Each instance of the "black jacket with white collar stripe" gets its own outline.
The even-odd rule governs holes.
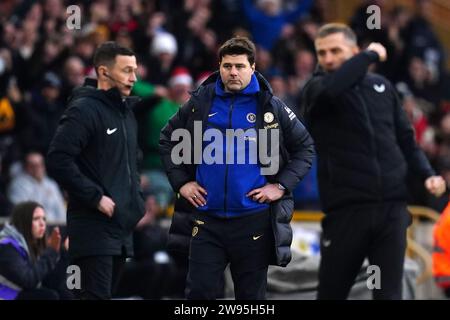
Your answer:
[[[405,202],[407,198],[406,176],[409,169],[424,180],[435,173],[421,149],[416,145],[414,131],[402,107],[394,87],[388,80],[381,76],[367,71],[370,64],[378,61],[378,55],[372,51],[363,51],[345,62],[338,70],[328,74],[318,69],[306,85],[302,95],[302,105],[300,111],[315,142],[318,158],[319,191],[323,210],[327,212],[349,205],[397,201]]]

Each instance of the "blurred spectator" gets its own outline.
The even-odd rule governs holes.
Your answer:
[[[0,299],[11,300],[46,300],[71,299],[72,297],[66,286],[65,271],[68,265],[66,254],[68,247],[68,240],[64,241],[64,245],[61,249],[61,236],[58,227],[54,228],[49,238],[46,237],[46,214],[42,206],[34,202],[24,202],[16,206],[11,217],[11,224],[7,223],[0,233]]]
[[[217,35],[217,39],[218,43],[222,43],[233,36],[232,31],[237,28],[246,28],[246,21],[242,17],[241,0],[222,0],[220,1],[211,1],[211,12],[212,16],[209,23]]]
[[[411,58],[415,56],[422,58],[429,72],[432,81],[439,79],[444,67],[445,56],[442,46],[433,29],[429,21],[431,10],[431,0],[416,0],[416,11],[408,27],[406,43],[406,50]]]
[[[91,63],[96,46],[95,47],[94,36],[92,33],[92,35],[84,36],[78,37],[80,38],[75,39],[74,50],[74,54],[82,60],[84,65],[88,65]]]
[[[267,78],[273,90],[273,94],[278,97],[290,108],[295,112],[297,108],[295,98],[295,96],[289,94],[288,89],[287,80],[286,82],[286,77],[281,71],[277,69],[273,69],[270,73],[267,74]]]
[[[162,169],[162,165],[158,151],[160,132],[162,128],[166,125],[168,121],[178,110],[183,103],[187,101],[190,96],[189,90],[191,90],[193,85],[193,80],[186,67],[177,67],[174,70],[168,82],[169,87],[167,98],[153,98],[142,101],[137,108],[144,110],[135,110],[138,113],[143,115],[138,118],[144,119],[139,134],[142,142],[141,147],[144,151],[144,172],[149,181],[149,191],[155,194],[158,204],[164,209],[166,209],[173,195],[172,189],[165,174]]]
[[[398,92],[401,98],[403,107],[404,108],[409,119],[415,130],[415,134],[416,142],[427,152],[434,153],[434,143],[433,139],[434,137],[434,133],[432,129],[429,125],[428,120],[426,116],[419,106],[413,94],[405,83],[398,83],[396,86]]]
[[[165,32],[158,32],[154,37],[152,41],[151,48],[151,56],[149,60],[148,67],[148,76],[146,80],[150,81],[153,84],[160,84],[164,85],[168,83],[167,82],[173,69],[176,55],[178,51],[178,47],[177,42],[175,38],[172,34]]]
[[[376,72],[380,73],[393,81],[397,80],[399,72],[403,71],[405,66],[405,62],[401,60],[403,52],[400,44],[404,41],[401,37],[405,34],[400,32],[401,28],[406,28],[405,23],[402,23],[404,16],[402,11],[394,8],[395,12],[390,12],[386,5],[388,1],[382,0],[364,0],[358,8],[351,19],[351,26],[357,35],[359,44],[362,48],[366,48],[369,43],[374,42],[379,42],[385,46],[389,60],[371,67],[376,68]],[[367,24],[369,16],[367,12],[367,8],[372,5],[377,5],[380,9],[380,28],[368,28]]]
[[[71,56],[65,61],[63,69],[63,77],[61,95],[62,102],[66,102],[68,97],[70,96],[74,88],[82,85],[84,81],[85,73],[85,65],[80,58],[75,56]]]
[[[36,141],[32,147],[43,154],[47,153],[50,142],[56,130],[60,118],[65,108],[64,105],[60,99],[61,81],[55,73],[51,72],[47,72],[41,82],[40,85],[32,94],[31,106],[32,116],[33,135]]]
[[[427,115],[432,116],[438,112],[438,107],[440,99],[439,94],[439,88],[436,82],[433,81],[429,70],[425,64],[424,60],[417,56],[410,59],[408,66],[408,70],[407,75],[405,81],[415,96],[423,100],[421,104],[422,109]]]
[[[178,41],[180,45],[180,51],[179,55],[181,64],[186,65],[197,75],[198,70],[215,70],[217,66],[216,52],[217,46],[217,36],[215,32],[206,25],[209,23],[211,16],[211,10],[206,6],[202,6],[193,12],[187,21],[187,30],[184,31],[182,37],[178,37]]]
[[[87,32],[91,32],[92,37],[96,47],[102,43],[109,40],[111,31],[108,27],[108,23],[110,20],[111,13],[109,12],[108,2],[104,1],[93,1],[89,9],[90,15],[90,20],[83,26],[83,31]]]
[[[34,141],[30,124],[31,120],[31,116],[29,110],[23,100],[23,95],[21,91],[18,87],[16,78],[14,73],[11,51],[5,48],[0,48],[0,154],[2,161],[4,172],[8,172],[11,164],[16,161],[20,160],[23,153]]]
[[[24,172],[14,177],[9,186],[8,191],[8,196],[11,202],[15,204],[25,201],[35,201],[42,204],[47,213],[47,221],[50,223],[65,223],[66,219],[65,210],[66,212],[63,196],[55,181],[47,176],[43,155],[36,152],[31,152],[26,155],[23,165]]]
[[[272,62],[272,57],[271,53],[262,47],[257,45],[256,60],[255,62],[258,67],[258,70],[266,79],[271,72],[273,63]]]
[[[310,10],[309,16],[310,16],[312,20],[319,24],[322,24],[326,22],[326,9],[328,4],[328,0],[314,0],[312,6]]]
[[[416,142],[422,149],[425,152],[429,159],[434,159],[438,151],[435,141],[435,130],[430,126],[426,115],[419,106],[419,100],[415,98],[413,94],[406,83],[402,82],[396,84],[397,91],[401,100],[402,106],[404,109],[408,118],[414,129]],[[437,198],[428,195],[423,188],[423,181],[410,173],[407,178],[407,182],[409,191],[409,204],[426,205],[436,208],[436,205],[443,196]]]
[[[301,16],[301,15],[306,13],[312,4],[313,0],[301,0],[297,2],[296,7],[292,10],[282,9],[283,1],[279,0],[257,0],[255,5],[252,0],[243,0],[243,7],[244,13],[249,20],[250,28],[255,44],[262,46],[265,49],[270,51],[279,37],[287,36],[293,32],[291,24],[295,23]]]
[[[304,52],[311,52],[312,59],[315,59],[314,54],[315,50],[314,45],[314,39],[319,28],[319,24],[309,17],[306,16],[297,22],[294,36],[285,38],[279,40],[273,50],[274,64],[279,68],[284,71],[285,74],[290,75],[297,73],[299,58],[306,57],[306,61],[304,62],[300,60],[300,65],[304,66],[311,63],[309,57],[304,55]],[[297,84],[293,84],[292,90],[297,92],[290,92],[293,94],[297,94],[299,89]],[[301,72],[303,74],[303,78],[310,76],[310,71],[305,73]],[[312,68],[314,68],[315,64],[313,60],[312,64]],[[297,66],[294,69],[293,66]]]
[[[166,124],[169,119],[177,112],[179,108],[190,96],[189,92],[192,88],[193,82],[188,70],[184,67],[177,67],[174,70],[168,82],[169,86],[169,96],[160,100],[153,109],[150,110],[146,117],[147,121],[147,136],[146,149],[148,152],[144,160],[145,162],[145,168],[150,169],[156,168],[161,169],[162,167],[160,157],[157,151],[159,143],[159,134],[161,130]]]
[[[63,64],[69,53],[69,49],[64,42],[72,39],[72,35],[69,33],[65,35],[66,40],[59,34],[53,33],[43,38],[37,45],[37,47],[30,58],[25,63],[25,68],[22,81],[28,89],[32,88],[36,82],[40,80],[46,72],[51,71],[56,72],[63,68]]]
[[[114,40],[120,45],[126,47],[130,48],[134,50],[134,43],[129,32],[125,30],[120,30],[116,35]]]
[[[315,68],[316,60],[313,53],[308,50],[301,49],[294,53],[294,73],[289,79],[289,92],[292,96],[296,96],[296,110],[300,105],[300,98],[301,92],[307,81],[309,80],[313,73]]]
[[[64,0],[44,0],[43,3],[43,7],[45,19],[46,21],[50,21],[56,24],[59,23],[66,22],[64,21],[65,15],[65,7],[63,1]]]
[[[117,33],[120,31],[132,32],[138,29],[138,24],[136,20],[133,16],[131,3],[137,1],[121,0],[117,0],[113,2],[113,6],[114,6],[110,24],[110,28],[113,33]]]
[[[296,47],[300,49],[305,49],[314,52],[315,50],[314,44],[314,40],[317,34],[320,24],[315,20],[309,16],[305,16],[299,20],[296,26],[296,34],[295,32],[296,40]]]
[[[386,29],[387,17],[388,11],[386,7],[386,0],[363,0],[360,5],[355,11],[351,19],[350,25],[357,35],[358,41],[362,46],[371,42],[381,42],[385,45]],[[380,21],[382,25],[381,28],[368,28],[367,24],[368,20],[367,8],[372,5],[375,5],[379,7],[381,16]]]

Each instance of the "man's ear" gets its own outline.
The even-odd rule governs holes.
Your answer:
[[[360,48],[356,45],[352,47],[352,53],[355,55],[359,53],[360,52]]]
[[[253,74],[255,70],[255,63],[253,63],[252,67],[251,65],[252,71]]]
[[[98,67],[97,70],[98,75],[106,76],[105,75],[105,74],[107,71],[107,70],[106,66],[102,65]]]

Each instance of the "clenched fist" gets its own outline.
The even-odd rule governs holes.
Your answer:
[[[428,178],[427,178],[425,182],[425,186],[429,193],[430,193],[437,197],[441,196],[445,191],[446,189],[446,185],[445,181],[442,176],[432,176]]]

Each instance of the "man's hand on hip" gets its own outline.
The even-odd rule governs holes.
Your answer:
[[[279,199],[283,196],[285,191],[278,188],[278,184],[276,183],[272,183],[274,184],[266,184],[264,187],[260,188],[254,189],[247,194],[247,197],[251,197],[254,201],[258,201],[260,203],[269,203],[275,201]]]
[[[97,209],[106,215],[111,218],[113,216],[115,205],[114,201],[110,198],[106,196],[102,196],[97,206]]]
[[[192,181],[185,184],[180,188],[179,193],[186,199],[194,206],[197,208],[200,206],[202,206],[206,205],[206,201],[204,197],[208,194],[207,193],[205,189],[200,186],[196,181]]]
[[[445,181],[442,176],[432,176],[428,178],[427,178],[425,182],[425,186],[428,192],[432,194],[437,197],[441,196],[445,191],[446,189],[446,185]]]

